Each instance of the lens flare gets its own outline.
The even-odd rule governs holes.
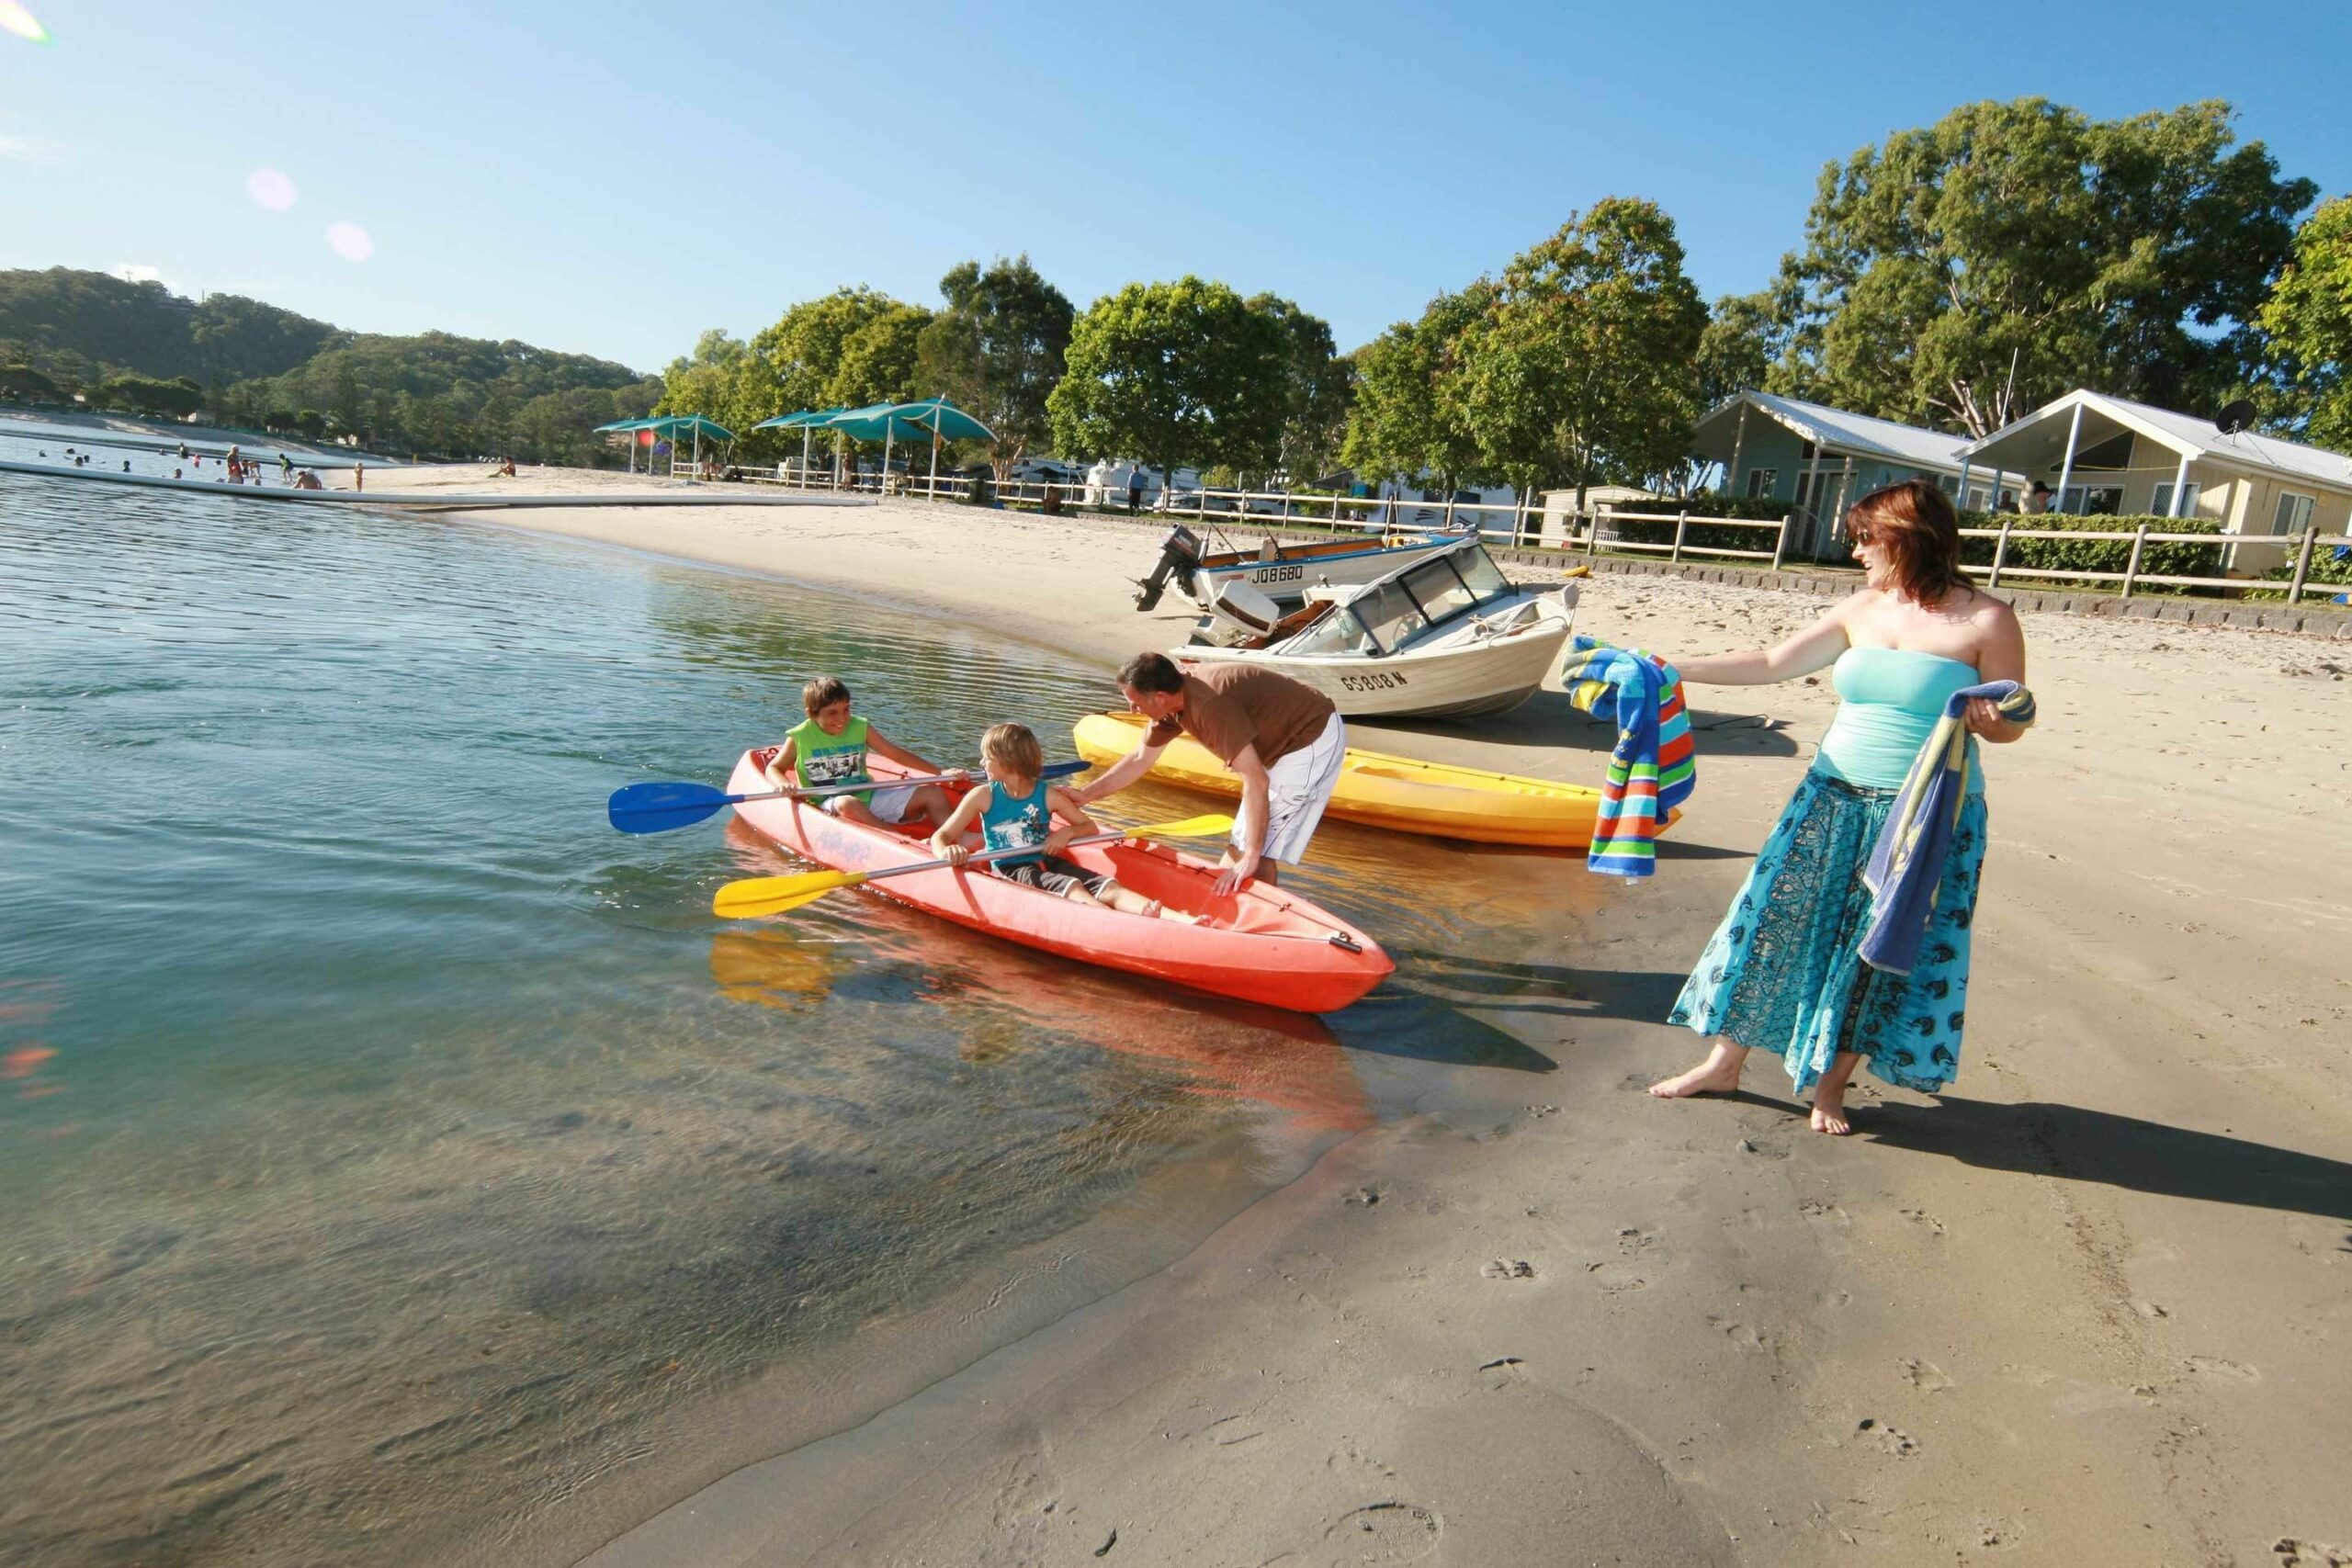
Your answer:
[[[261,208],[273,212],[288,211],[298,200],[298,188],[288,175],[273,168],[262,167],[252,171],[245,179],[244,186],[249,198]]]
[[[338,221],[329,225],[325,231],[328,244],[340,256],[351,262],[365,262],[372,256],[374,249],[373,240],[362,227],[348,221]]]
[[[17,0],[0,0],[0,28],[37,44],[47,44],[54,41],[51,34]]]

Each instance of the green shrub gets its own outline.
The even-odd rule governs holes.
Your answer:
[[[1611,524],[1617,538],[1633,543],[1671,545],[1678,528],[1670,514],[1680,513],[1690,520],[1683,531],[1685,549],[1729,549],[1758,551],[1770,556],[1777,541],[1773,531],[1761,528],[1711,526],[1698,520],[1705,516],[1776,522],[1792,510],[1786,502],[1709,495],[1635,503],[1619,510]],[[1636,522],[1623,515],[1627,511],[1669,519]]]
[[[2004,572],[2029,573],[2035,570],[2124,573],[2131,560],[2132,539],[2030,539],[2012,536],[2004,558]],[[1963,528],[1998,529],[2006,519],[2019,530],[2130,534],[2143,524],[2151,533],[2222,535],[2223,525],[2211,519],[2150,516],[2002,515],[1969,513],[1961,518]],[[2243,541],[2233,538],[2211,545],[2190,542],[2148,542],[2143,550],[2139,573],[2153,576],[2222,576],[2226,546]],[[1991,566],[1998,542],[1995,538],[1962,538],[1962,564]]]

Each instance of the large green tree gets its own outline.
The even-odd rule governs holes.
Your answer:
[[[1001,479],[1031,446],[1046,445],[1051,434],[1046,400],[1062,377],[1075,314],[1070,300],[1038,274],[1025,254],[1010,261],[1001,257],[984,270],[976,260],[960,264],[941,279],[941,292],[947,304],[927,325],[919,343],[917,378],[920,396],[944,396],[987,424],[995,436],[988,450]]]
[[[2339,197],[2321,207],[2299,229],[2290,258],[2259,316],[2285,389],[2284,423],[2309,442],[2352,453],[2352,197]]]
[[[1225,466],[1245,473],[1264,473],[1277,461],[1291,389],[1291,342],[1271,315],[1254,309],[1228,286],[1189,276],[1173,282],[1133,284],[1098,300],[1074,323],[1064,378],[1046,400],[1054,439],[1067,455],[1142,458],[1169,474],[1179,465]]]
[[[2317,194],[2310,180],[2285,178],[2261,141],[2236,145],[2230,106],[2215,100],[2108,122],[2039,98],[1962,105],[1928,128],[1905,131],[1823,170],[1802,251],[1784,259],[1780,284],[1790,345],[1775,372],[1775,388],[1872,415],[1984,434],[2076,385],[2174,408],[2206,410],[2250,380],[2265,356],[2254,319],[2291,245],[2294,218]]]
[[[916,393],[918,346],[924,330],[932,322],[932,312],[917,305],[893,304],[864,323],[842,341],[840,359],[827,390],[828,402],[853,407],[876,403],[913,400]]]
[[[1700,397],[1695,361],[1708,312],[1683,270],[1683,254],[1672,221],[1654,202],[1611,197],[1510,263],[1497,287],[1492,307],[1465,329],[1454,367],[1438,381],[1439,408],[1471,434],[1485,467],[1507,476],[1524,496],[1555,480],[1574,485],[1580,506],[1587,487],[1603,481],[1640,482],[1671,473],[1685,458]]]
[[[1295,482],[1309,482],[1332,468],[1343,440],[1353,388],[1353,363],[1339,355],[1329,324],[1289,300],[1262,292],[1245,302],[1279,332],[1284,344],[1285,381],[1284,414],[1274,461]]]
[[[1463,291],[1438,295],[1417,321],[1396,323],[1355,354],[1353,395],[1341,451],[1342,459],[1367,479],[1435,477],[1449,489],[1483,479],[1476,437],[1438,398],[1439,384],[1455,369],[1467,331],[1493,306],[1496,291],[1493,283],[1484,279]]]

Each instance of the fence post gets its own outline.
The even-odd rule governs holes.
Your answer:
[[[2148,526],[2143,523],[2136,527],[2132,549],[2121,586],[2120,597],[2128,600],[2132,594],[2134,581],[2141,566]]]
[[[1679,563],[1684,545],[1688,518],[1687,512],[1678,512],[1677,525],[1669,559],[1671,563]]]
[[[1793,513],[1784,513],[1780,523],[1771,566],[1773,572],[1779,572],[1782,568],[1786,543],[1793,517]]]
[[[2004,514],[1987,585],[1988,589],[1995,589],[1998,587],[2013,522],[2013,514]]]
[[[1588,530],[1588,553],[1589,558],[1597,558],[1599,543],[1599,522],[1600,513],[1597,508],[1586,516]]]
[[[1455,492],[1449,489],[1445,506],[1443,526],[1444,531],[1451,533],[1455,525]]]
[[[2307,525],[2299,549],[2297,561],[2287,600],[2290,604],[2297,604],[2304,588],[2316,538],[2316,525]]]
[[[1514,518],[1513,541],[1515,547],[1524,546],[1529,543],[1528,523],[1530,513],[1529,505],[1530,496],[1522,492]]]
[[[1204,521],[1206,514],[1206,500],[1208,488],[1204,479],[1196,493],[1197,519]]]

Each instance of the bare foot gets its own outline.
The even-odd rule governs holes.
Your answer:
[[[1828,1134],[1841,1136],[1851,1133],[1851,1124],[1843,1108],[1843,1085],[1834,1089],[1825,1084],[1817,1089],[1810,1118],[1812,1130]]]
[[[1709,1093],[1731,1093],[1738,1088],[1746,1051],[1717,1044],[1703,1062],[1692,1069],[1650,1085],[1647,1093],[1664,1099],[1688,1098]]]

